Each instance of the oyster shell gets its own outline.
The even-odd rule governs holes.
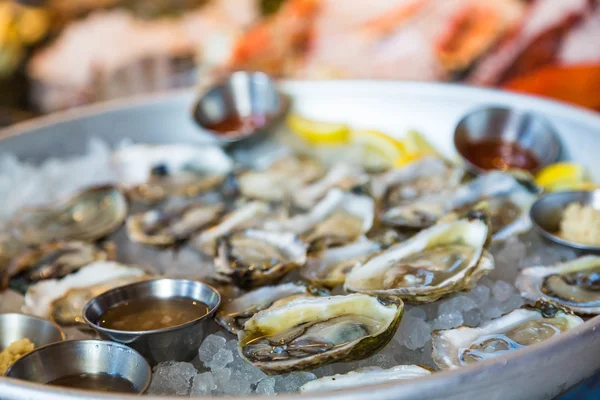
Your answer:
[[[254,287],[276,282],[289,272],[305,263],[307,246],[295,234],[287,232],[275,232],[252,229],[248,229],[220,238],[218,245],[218,255],[215,261],[216,272],[230,280],[239,287]]]
[[[214,319],[220,326],[231,333],[235,334],[242,329],[245,322],[258,312],[271,307],[281,306],[298,298],[305,297],[312,297],[317,295],[324,296],[329,294],[327,292],[313,288],[303,283],[295,283],[289,282],[274,286],[265,286],[249,292],[241,296],[229,299],[229,301],[222,305],[215,315]]]
[[[269,214],[271,210],[268,204],[258,201],[254,201],[243,204],[233,211],[225,215],[218,224],[200,233],[193,241],[193,246],[201,252],[210,256],[215,256],[217,251],[216,246],[218,239],[229,234],[234,231],[249,228],[258,227],[264,218]]]
[[[113,232],[121,226],[127,214],[127,201],[119,190],[111,186],[100,186],[87,189],[79,193],[67,201],[54,207],[48,207],[23,210],[16,215],[11,222],[13,232],[18,240],[30,245],[36,245],[55,240],[73,240],[92,241],[106,236]]]
[[[405,241],[393,246],[373,257],[366,262],[355,267],[346,278],[345,289],[352,292],[359,292],[384,296],[398,296],[405,300],[418,303],[434,301],[445,295],[458,291],[472,288],[481,277],[494,269],[494,259],[485,249],[489,242],[489,219],[485,211],[475,209],[462,218],[437,224]]]
[[[338,188],[346,191],[363,184],[368,181],[368,176],[361,167],[342,162],[333,165],[322,179],[301,188],[294,193],[294,203],[301,208],[307,209],[311,207],[324,197],[331,188]]]
[[[146,202],[154,202],[159,201],[169,196],[181,196],[190,197],[215,189],[222,184],[233,168],[233,162],[220,148],[213,146],[198,146],[178,144],[168,145],[135,145],[127,147],[114,153],[112,163],[119,177],[120,183],[126,187],[128,195],[135,200]]]
[[[371,197],[344,192],[339,189],[331,189],[324,198],[305,214],[300,214],[284,219],[267,221],[264,225],[266,229],[271,230],[301,234],[304,241],[309,242],[312,250],[316,250],[327,247],[351,243],[370,230],[373,224],[374,216],[374,201]]]
[[[403,303],[398,299],[394,302],[385,303],[378,298],[362,294],[353,294],[344,296],[305,298],[297,299],[280,307],[270,308],[257,313],[245,323],[242,331],[238,332],[240,353],[249,362],[269,375],[298,370],[312,369],[333,362],[358,360],[368,357],[380,350],[390,341],[397,329],[403,313]]]
[[[439,368],[455,368],[482,360],[500,356],[508,352],[535,344],[573,328],[584,322],[581,318],[575,315],[569,310],[554,303],[543,300],[539,300],[534,306],[525,306],[486,323],[477,328],[461,327],[455,329],[436,331],[432,332],[433,358]]]
[[[219,218],[225,207],[221,204],[215,204],[211,205],[199,203],[192,203],[174,208],[166,209],[155,209],[128,217],[126,224],[128,235],[131,240],[136,242],[158,246],[169,246],[188,239],[195,234]]]
[[[432,373],[429,369],[416,365],[400,365],[387,369],[376,367],[361,368],[344,374],[338,374],[331,376],[326,376],[309,382],[300,387],[300,392],[330,391],[334,391],[357,387],[417,378],[429,375]]]
[[[302,187],[325,176],[325,167],[319,161],[309,158],[301,156],[289,156],[277,160],[267,167],[265,170],[259,171],[254,170],[245,172],[238,176],[238,184],[241,194],[246,197],[266,201],[282,201],[288,199]]]
[[[50,303],[50,318],[55,322],[61,325],[66,326],[85,323],[82,314],[84,306],[93,298],[102,293],[115,288],[144,280],[151,279],[149,275],[124,275],[113,279],[87,287],[73,288],[68,290],[60,297]]]
[[[429,156],[413,162],[401,168],[395,168],[377,176],[372,179],[372,192],[375,197],[383,200],[387,208],[403,203],[408,200],[452,189],[458,186],[464,175],[464,170],[447,162],[439,157]]]
[[[544,298],[566,306],[579,314],[600,314],[600,256],[584,256],[568,262],[549,267],[539,266],[523,269],[516,280],[516,285],[524,298],[531,299]]]
[[[29,287],[25,295],[25,303],[22,310],[25,313],[45,318],[48,318],[52,313],[52,303],[64,295],[68,290],[76,288],[84,288],[116,279],[124,279],[131,276],[140,277],[146,275],[145,271],[137,267],[130,266],[108,261],[101,261],[92,263],[82,268],[78,271],[72,274],[66,276],[61,279],[50,279],[39,282]]]
[[[483,201],[487,202],[491,220],[492,238],[496,240],[503,240],[512,235],[528,230],[532,226],[529,217],[529,210],[537,196],[508,173],[494,171],[480,176],[472,181],[459,187],[452,191],[445,191],[420,197],[415,200],[400,202],[396,206],[386,209],[380,217],[383,222],[392,226],[422,229],[431,226],[447,213],[453,211],[458,212],[471,208],[475,204]]]
[[[302,277],[313,284],[331,289],[345,282],[346,276],[357,263],[365,260],[371,254],[381,249],[378,243],[370,241],[363,237],[356,241],[344,246],[324,250],[319,253],[310,256],[305,266],[300,269],[300,273]]]
[[[108,245],[109,251],[90,243],[75,241],[54,241],[32,248],[28,249],[13,259],[9,267],[1,272],[0,289],[6,289],[13,278],[17,278],[27,283],[48,279],[60,278],[77,270],[86,265],[96,261],[105,261],[115,256],[114,246]]]

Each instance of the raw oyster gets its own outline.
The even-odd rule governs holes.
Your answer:
[[[416,365],[399,365],[388,369],[384,369],[377,367],[371,367],[363,368],[343,374],[338,374],[331,376],[326,376],[309,382],[300,387],[300,392],[330,391],[334,391],[357,387],[417,378],[429,375],[432,373],[429,369]]]
[[[566,306],[578,313],[585,314],[600,314],[600,256],[584,256],[568,262],[549,267],[539,266],[523,269],[517,278],[516,285],[523,297],[530,299],[544,298]]]
[[[55,322],[61,325],[66,326],[85,323],[82,314],[84,306],[94,297],[111,289],[144,280],[151,279],[149,275],[123,275],[116,278],[100,283],[91,286],[75,288],[67,290],[62,296],[53,301],[50,305],[50,318]]]
[[[489,218],[484,210],[474,209],[461,218],[439,223],[403,242],[393,246],[373,257],[363,264],[357,265],[346,278],[345,289],[352,292],[358,292],[386,296],[398,296],[405,300],[413,302],[432,302],[447,294],[472,288],[481,277],[494,269],[494,259],[485,249],[489,242]]]
[[[108,261],[101,261],[92,263],[82,268],[78,271],[72,274],[66,276],[61,279],[52,279],[41,281],[29,287],[25,295],[25,303],[22,310],[25,313],[45,318],[49,317],[53,311],[51,306],[53,302],[63,296],[68,290],[76,288],[84,288],[103,283],[116,279],[124,279],[131,276],[140,277],[146,275],[145,271],[137,267],[130,266]]]
[[[28,249],[13,259],[9,267],[1,273],[0,289],[6,289],[12,279],[16,278],[26,284],[46,279],[60,278],[79,269],[84,266],[96,261],[105,261],[115,256],[115,249],[112,244],[108,245],[106,250],[93,244],[79,241],[54,241],[32,248]]]
[[[272,220],[265,222],[265,229],[301,234],[303,240],[310,244],[312,250],[317,250],[327,247],[346,244],[354,241],[362,235],[369,231],[373,224],[374,216],[374,202],[371,197],[344,192],[339,189],[331,189],[324,198],[305,214],[299,214],[289,218],[278,220]]]
[[[475,204],[483,201],[487,202],[491,220],[492,238],[498,240],[502,240],[512,235],[528,230],[531,226],[529,215],[529,210],[537,195],[521,184],[510,174],[502,172],[494,171],[480,176],[472,181],[459,187],[452,191],[445,191],[420,197],[415,200],[405,201],[385,210],[381,216],[383,222],[393,226],[413,228],[425,228],[434,224],[437,220],[450,211],[459,211],[471,208]]]
[[[169,196],[194,196],[207,191],[215,189],[223,183],[233,167],[233,162],[220,148],[213,146],[198,146],[178,144],[168,145],[136,145],[127,147],[115,153],[112,161],[119,177],[120,183],[126,187],[128,195],[135,200],[147,202],[154,202],[159,201]]]
[[[324,296],[328,295],[327,292],[313,288],[303,283],[295,283],[289,282],[274,286],[265,286],[249,292],[241,296],[229,299],[229,301],[222,305],[215,315],[214,319],[219,325],[231,333],[235,334],[242,329],[245,322],[258,312],[271,307],[281,306],[301,297]]]
[[[482,360],[500,356],[508,352],[536,344],[575,327],[584,322],[581,318],[575,315],[569,310],[554,303],[541,299],[533,306],[525,306],[484,324],[478,328],[460,327],[455,329],[436,331],[432,332],[433,358],[439,368],[455,368]]]
[[[282,201],[289,198],[302,187],[324,176],[325,172],[325,167],[318,161],[310,158],[299,156],[290,156],[280,159],[274,162],[264,170],[260,171],[248,171],[243,173],[238,176],[238,183],[241,194],[246,197],[266,201]]]
[[[220,238],[218,245],[218,253],[215,263],[216,270],[219,275],[231,280],[236,285],[240,287],[254,287],[276,282],[289,272],[305,263],[307,258],[306,252],[307,246],[295,234],[287,232],[275,232],[252,229],[248,229]]]
[[[168,246],[176,244],[186,240],[204,228],[208,226],[220,217],[224,209],[223,204],[212,204],[192,203],[177,207],[168,209],[155,209],[128,217],[126,224],[129,238],[133,241],[156,246]]]
[[[304,298],[297,299],[280,307],[271,308],[258,312],[244,324],[243,330],[238,333],[240,352],[245,359],[268,374],[275,374],[297,370],[306,370],[334,362],[358,360],[372,355],[385,346],[391,339],[396,331],[402,317],[404,306],[399,298],[387,303],[375,297],[362,294],[352,294],[343,296]]]
[[[120,227],[126,217],[128,208],[126,199],[119,190],[111,186],[100,186],[90,188],[79,193],[69,200],[55,207],[48,207],[23,210],[17,214],[11,223],[14,233],[18,240],[30,245],[37,245],[54,240],[73,240],[92,241],[106,236]]]
[[[219,238],[227,235],[236,230],[240,230],[246,228],[251,228],[259,226],[264,218],[269,214],[271,210],[268,204],[258,201],[254,201],[246,203],[224,216],[218,224],[202,232],[194,239],[193,244],[201,252],[210,256],[215,256],[217,251],[216,245]]]
[[[303,278],[312,283],[319,286],[323,286],[331,289],[345,282],[346,276],[357,263],[365,260],[371,254],[379,250],[380,246],[378,243],[370,241],[363,237],[354,242],[344,246],[324,250],[319,253],[310,256],[305,266],[300,269],[300,273]]]
[[[311,184],[305,186],[296,191],[294,195],[294,203],[301,208],[307,209],[311,207],[324,197],[331,188],[338,188],[344,190],[349,190],[367,182],[368,177],[362,168],[358,166],[341,162],[333,165],[323,178]]]
[[[430,155],[401,168],[392,169],[372,179],[372,192],[375,197],[383,200],[387,208],[391,207],[409,200],[455,188],[460,182],[464,174],[463,169],[450,164],[441,158]]]

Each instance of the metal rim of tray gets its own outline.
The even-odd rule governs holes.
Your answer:
[[[304,398],[329,400],[340,399],[382,399],[437,398],[442,392],[453,398],[463,398],[462,391],[463,384],[483,391],[492,377],[501,377],[506,370],[530,371],[541,365],[555,361],[562,348],[569,348],[580,341],[594,342],[600,338],[600,315],[574,329],[536,345],[492,359],[458,369],[436,372],[430,376],[397,383],[386,383],[325,393],[295,394],[281,394],[276,397],[282,400]],[[489,104],[511,104],[515,101],[525,103],[541,112],[560,118],[569,118],[590,126],[597,126],[600,136],[600,116],[586,109],[526,95],[503,92],[497,90],[469,87],[453,84],[355,80],[351,81],[321,81],[308,83],[304,81],[283,81],[282,86],[285,91],[307,85],[322,91],[341,89],[350,91],[357,90],[362,93],[375,93],[380,96],[390,93],[410,95],[415,93],[447,99],[476,97],[486,99]],[[67,121],[162,102],[179,95],[191,93],[189,88],[156,95],[143,96],[87,106],[54,114],[17,124],[0,132],[0,151],[4,139],[24,134],[29,131]],[[42,398],[46,400],[70,400],[132,399],[140,397],[133,395],[118,395],[51,387],[9,378],[0,377],[0,398],[23,400]],[[176,399],[181,397],[155,396],[143,396],[149,399]],[[241,399],[245,397],[219,396],[220,399]],[[252,395],[244,398],[249,399],[267,398],[263,396]],[[499,398],[512,398],[496,393],[490,397]],[[564,373],[568,374],[566,367]]]

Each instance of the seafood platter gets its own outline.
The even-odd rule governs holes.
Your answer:
[[[7,376],[0,378],[2,398],[91,399],[123,398],[140,393],[153,398],[176,396],[266,396],[344,399],[437,399],[482,398],[549,399],[599,371],[600,256],[600,194],[597,190],[600,116],[554,102],[495,91],[436,84],[366,81],[272,82],[265,74],[237,72],[207,91],[185,91],[133,101],[94,106],[72,113],[57,114],[11,128],[0,143],[0,190],[3,198],[0,297],[0,360]]]

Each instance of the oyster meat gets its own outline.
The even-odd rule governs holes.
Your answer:
[[[29,287],[25,295],[25,303],[22,310],[25,313],[45,318],[50,317],[53,313],[52,305],[54,301],[65,295],[70,289],[90,287],[102,283],[117,279],[125,280],[125,277],[140,277],[146,275],[145,271],[137,267],[124,265],[116,262],[106,261],[99,261],[87,265],[76,272],[68,275],[60,279],[50,279],[39,282]]]
[[[462,218],[440,223],[420,232],[411,238],[391,247],[357,266],[346,276],[345,289],[351,292],[359,292],[383,296],[398,296],[405,300],[413,302],[432,302],[447,294],[472,288],[482,276],[490,272],[494,267],[494,259],[486,249],[489,242],[489,218],[484,210],[474,209]]]
[[[388,369],[384,369],[377,367],[372,367],[362,368],[343,374],[338,374],[331,376],[326,376],[309,382],[300,387],[300,392],[331,391],[343,390],[344,389],[397,381],[417,378],[430,375],[432,371],[424,367],[416,365],[399,365]]]
[[[508,352],[536,344],[582,324],[583,320],[566,308],[542,299],[533,306],[524,306],[503,316],[488,322],[477,328],[461,327],[455,329],[436,331],[432,332],[433,358],[439,368],[455,368],[483,360],[500,356]]]
[[[257,227],[261,224],[263,219],[272,211],[268,204],[258,201],[254,201],[243,204],[233,211],[227,214],[215,225],[210,228],[203,231],[194,239],[193,246],[203,253],[215,257],[217,250],[216,246],[218,239],[229,234],[233,231]]]
[[[297,283],[289,282],[274,286],[264,286],[249,292],[239,297],[231,298],[221,306],[215,315],[215,321],[226,330],[234,334],[243,329],[244,323],[256,313],[268,308],[281,306],[301,297],[325,296],[329,294],[322,290],[318,290],[303,283]]]
[[[223,204],[212,204],[192,203],[177,207],[166,209],[155,209],[128,217],[126,224],[129,238],[133,241],[156,246],[168,246],[176,244],[186,240],[208,226],[219,218],[224,210]]]
[[[368,256],[380,250],[380,245],[365,238],[361,237],[356,241],[347,245],[334,248],[327,249],[315,254],[311,254],[305,266],[300,269],[300,273],[302,277],[313,284],[331,289],[344,283],[347,275],[354,266],[358,263],[365,260]]]
[[[516,285],[524,298],[531,299],[544,298],[568,307],[577,313],[584,314],[600,314],[600,256],[584,256],[568,262],[549,267],[539,266],[523,269],[517,278]]]
[[[154,202],[162,200],[169,196],[178,196],[191,197],[207,191],[216,189],[225,182],[226,178],[233,168],[233,162],[220,148],[213,146],[197,146],[177,144],[167,145],[135,145],[116,152],[113,157],[112,163],[119,177],[120,183],[125,186],[130,197],[136,200],[146,202]]]
[[[6,289],[14,278],[24,284],[49,279],[60,278],[77,270],[86,265],[96,261],[105,261],[115,256],[114,246],[108,245],[108,251],[93,244],[79,241],[54,241],[32,248],[28,249],[13,259],[8,268],[1,272],[0,289]]]
[[[69,200],[54,207],[48,207],[23,210],[16,215],[11,222],[12,230],[18,240],[29,245],[36,245],[55,240],[72,240],[93,241],[106,236],[118,229],[126,217],[128,208],[126,199],[119,190],[111,186],[100,186],[90,188],[79,193]]]
[[[373,224],[374,216],[374,200],[368,196],[344,192],[338,188],[330,190],[324,198],[320,201],[307,213],[295,215],[284,219],[267,221],[264,225],[266,229],[301,234],[303,240],[310,244],[312,250],[318,250],[326,247],[337,246],[352,242],[369,231]]]
[[[282,201],[288,199],[302,187],[321,178],[325,175],[325,166],[318,161],[314,159],[301,156],[289,156],[275,161],[264,170],[254,170],[241,173],[238,177],[238,185],[242,195],[249,198],[266,201]]]
[[[252,229],[248,229],[220,238],[218,245],[218,253],[215,263],[216,270],[219,275],[231,280],[234,284],[240,287],[254,287],[276,282],[289,272],[305,263],[307,258],[306,252],[307,248],[306,244],[299,239],[297,235],[287,232],[276,232]]]
[[[238,332],[240,352],[245,359],[268,374],[277,374],[290,371],[311,369],[333,362],[358,360],[371,356],[385,346],[395,334],[403,313],[403,303],[398,298],[394,301],[386,302],[375,297],[362,294],[351,294],[344,296],[301,298],[290,302],[280,307],[270,308],[257,313],[245,323],[242,331]]]

